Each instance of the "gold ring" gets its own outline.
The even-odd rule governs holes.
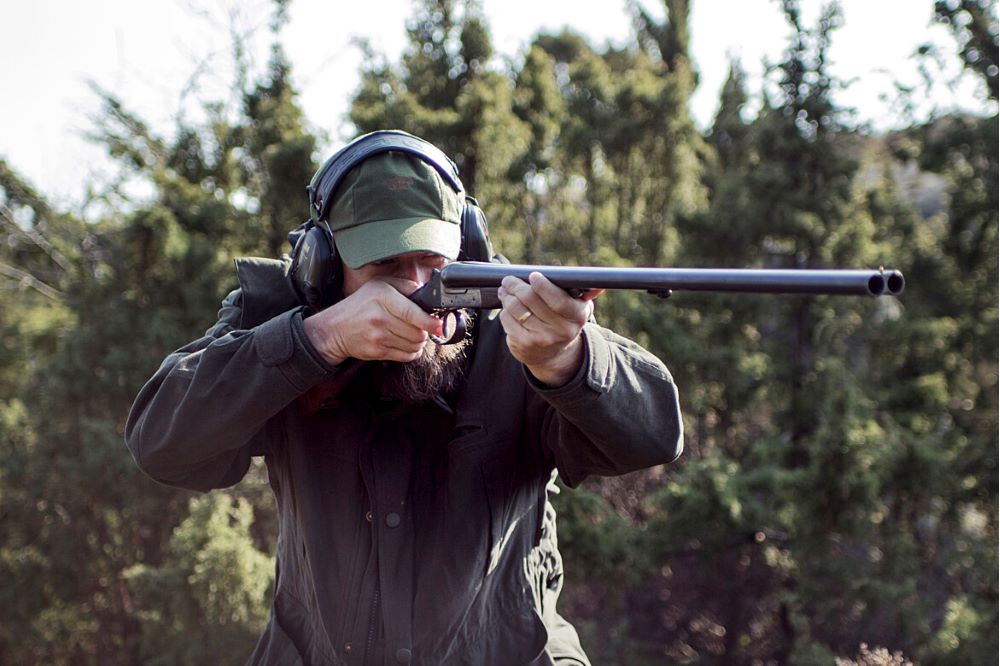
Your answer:
[[[532,312],[530,310],[517,317],[517,321],[519,324],[523,324],[532,316]]]

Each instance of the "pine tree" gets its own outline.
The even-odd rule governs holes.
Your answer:
[[[491,39],[479,3],[474,0],[420,0],[407,29],[410,42],[398,66],[368,55],[370,63],[362,72],[361,88],[352,105],[351,119],[362,133],[382,129],[403,129],[431,141],[455,160],[467,192],[488,202],[491,192],[479,190],[505,178],[507,169],[522,155],[527,143],[527,130],[512,112],[513,101],[509,79],[493,68]]]
[[[0,620],[0,659],[6,663],[216,663],[249,653],[267,618],[275,510],[259,466],[238,491],[216,493],[211,500],[189,502],[189,493],[158,485],[138,471],[122,443],[123,424],[134,395],[167,353],[201,334],[213,320],[221,298],[236,285],[230,258],[248,252],[272,254],[284,244],[284,235],[305,212],[304,186],[312,172],[312,137],[306,136],[282,54],[277,50],[266,78],[242,91],[243,107],[231,116],[222,104],[209,104],[204,125],[180,123],[173,137],[160,137],[112,95],[100,92],[105,108],[93,133],[121,166],[123,181],[144,181],[154,194],[143,199],[113,182],[102,198],[115,207],[97,221],[85,224],[52,208],[3,164],[4,264],[19,273],[17,292],[2,291],[4,327],[18,334],[1,358],[4,397],[18,396],[0,411],[3,454],[19,464],[0,475],[3,526],[0,535],[0,573],[17,584],[6,589]]]

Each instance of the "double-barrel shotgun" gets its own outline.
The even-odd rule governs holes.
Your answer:
[[[428,282],[411,295],[411,299],[427,312],[446,319],[453,314],[454,326],[449,325],[443,340],[450,344],[465,336],[466,324],[462,310],[470,308],[492,309],[502,307],[497,292],[504,277],[513,276],[526,281],[531,273],[538,272],[569,293],[577,295],[591,289],[618,289],[643,290],[665,298],[675,291],[735,292],[744,293],[884,296],[901,294],[906,283],[901,271],[882,269],[776,269],[585,267],[510,264],[461,261],[449,264],[439,271],[435,270]]]

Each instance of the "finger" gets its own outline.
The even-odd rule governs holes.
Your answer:
[[[386,361],[390,361],[402,363],[408,363],[416,360],[422,355],[422,349],[415,352],[411,352],[393,349],[388,349],[372,360]]]
[[[407,297],[418,289],[421,285],[411,280],[385,276],[380,276],[367,283],[363,288],[368,287],[377,291],[379,301],[387,312],[396,317],[434,335],[440,334],[441,326],[440,318],[427,313]]]
[[[603,288],[594,288],[582,292],[579,296],[575,297],[576,300],[585,302],[592,301],[607,291]],[[546,283],[547,282],[558,290],[558,292],[550,291],[550,292],[555,298],[559,291],[568,295],[568,292],[555,285],[542,274],[538,273]],[[498,291],[499,296],[502,298],[506,291],[502,285],[501,286]]]
[[[390,316],[386,316],[383,328],[387,336],[386,340],[397,340],[400,342],[392,346],[407,345],[420,345],[424,343],[433,332],[429,332],[421,328],[403,320]]]
[[[425,312],[413,302],[400,292],[394,289],[390,292],[386,292],[382,297],[381,302],[387,313],[398,319],[433,335],[439,335],[441,328],[441,320]]]
[[[426,332],[403,324],[408,330],[401,335],[387,327],[373,328],[365,333],[364,347],[364,353],[368,358],[380,360],[409,361],[418,357],[427,343],[428,336]]]
[[[503,308],[500,313],[500,318],[505,330],[508,334],[522,332],[530,332],[527,327],[534,316],[530,311],[522,308],[521,315],[515,315],[516,306],[511,308]]]
[[[406,360],[412,360],[420,356],[427,342],[416,344],[409,343],[397,338],[395,339],[387,339],[381,348],[382,356],[385,360],[397,360],[397,358],[403,358]]]
[[[601,288],[599,289],[592,289],[585,292],[579,296],[579,300],[587,305],[586,320],[590,321],[594,314],[595,308],[594,300],[604,293],[605,289]]]
[[[529,338],[535,340],[536,344],[540,339],[536,337],[546,330],[532,323],[537,318],[529,312],[527,317],[523,316],[519,317],[513,315],[511,311],[505,308],[500,313],[499,319],[507,335],[508,345],[515,346],[526,344]]]
[[[531,286],[515,277],[509,276],[504,278],[498,291],[498,295],[504,308],[501,314],[507,313],[511,320],[522,327],[532,316],[537,316],[544,321],[554,318],[551,312],[541,312],[544,310],[548,310],[544,303],[534,295]]]
[[[553,283],[542,274],[538,272],[534,272],[529,275],[529,281],[532,292],[546,308],[559,318],[574,321],[586,320],[592,307],[587,301],[572,297],[564,290]],[[532,305],[528,306],[540,316],[544,315]]]

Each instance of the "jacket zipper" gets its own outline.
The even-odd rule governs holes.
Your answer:
[[[375,644],[379,601],[380,601],[380,589],[377,581],[372,603],[369,618],[369,622],[368,637],[366,649],[366,661],[370,663],[374,655],[374,646]]]

